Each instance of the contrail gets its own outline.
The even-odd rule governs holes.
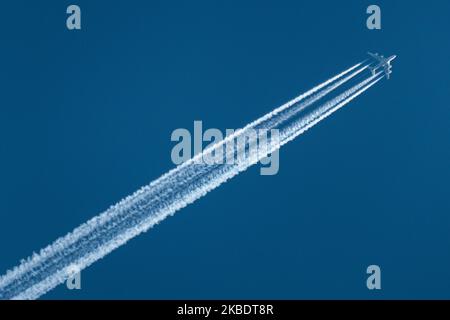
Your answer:
[[[139,234],[146,231],[167,217],[198,199],[295,138],[357,97],[384,77],[379,73],[361,79],[354,85],[327,101],[321,101],[331,93],[351,81],[356,81],[369,65],[364,61],[335,76],[244,127],[221,141],[207,148],[201,153],[170,171],[75,229],[33,255],[0,278],[0,299],[36,299],[67,279],[73,269],[82,270]],[[267,149],[263,152],[259,150],[250,152],[248,156],[233,163],[209,164],[199,163],[199,159],[212,154],[227,144],[245,135],[249,129],[279,129],[280,139],[270,139]],[[227,149],[223,157],[247,151],[246,146],[238,146],[234,149]]]

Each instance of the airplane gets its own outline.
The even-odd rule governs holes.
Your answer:
[[[382,55],[375,53],[368,52],[368,54],[378,62],[375,66],[369,67],[372,72],[372,76],[376,74],[376,70],[380,68],[383,68],[386,75],[387,79],[389,79],[392,72],[392,67],[391,62],[398,56],[394,55],[390,56],[391,57],[386,58]]]

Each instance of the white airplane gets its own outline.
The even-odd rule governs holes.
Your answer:
[[[398,56],[394,55],[390,56],[391,57],[386,58],[382,55],[375,53],[376,54],[369,52],[367,53],[378,62],[375,66],[369,67],[372,72],[373,76],[374,75],[376,74],[376,70],[380,68],[383,68],[386,75],[387,79],[389,79],[392,72],[392,67],[391,62]]]

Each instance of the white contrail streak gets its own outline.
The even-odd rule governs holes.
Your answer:
[[[301,134],[358,96],[377,82],[383,77],[378,74],[368,77],[330,100],[321,102],[328,94],[352,79],[356,79],[367,68],[367,64],[359,63],[301,95],[237,131],[222,141],[215,144],[124,199],[101,214],[84,223],[65,236],[58,239],[53,243],[27,259],[0,278],[0,299],[36,299],[67,279],[69,272],[75,269],[82,270],[139,234],[146,231],[170,215],[205,195],[212,190]],[[198,164],[198,160],[220,148],[228,141],[236,139],[245,133],[249,128],[266,129],[278,129],[280,133],[280,141],[270,140],[267,152],[252,152],[244,159],[240,159],[232,164]],[[246,151],[238,148],[233,153]],[[313,106],[320,101],[319,106]]]

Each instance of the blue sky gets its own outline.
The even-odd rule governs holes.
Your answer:
[[[61,285],[44,298],[72,299],[111,298],[165,299],[184,298],[450,298],[450,201],[448,195],[450,176],[449,44],[448,40],[450,3],[444,0],[410,4],[403,1],[376,1],[382,11],[382,30],[372,31],[365,28],[367,1],[217,1],[128,1],[117,4],[105,1],[75,1],[82,9],[82,31],[67,31],[65,24],[67,1],[58,2],[9,1],[3,5],[0,27],[2,38],[0,116],[0,273],[122,198],[172,168],[170,133],[177,128],[192,128],[194,120],[202,120],[205,128],[238,128],[366,57],[367,51],[398,55],[390,81],[384,81],[280,151],[280,172],[274,176],[260,176],[256,166],[82,272],[82,290],[70,291]],[[382,291],[367,291],[365,268],[371,264],[381,265]]]

